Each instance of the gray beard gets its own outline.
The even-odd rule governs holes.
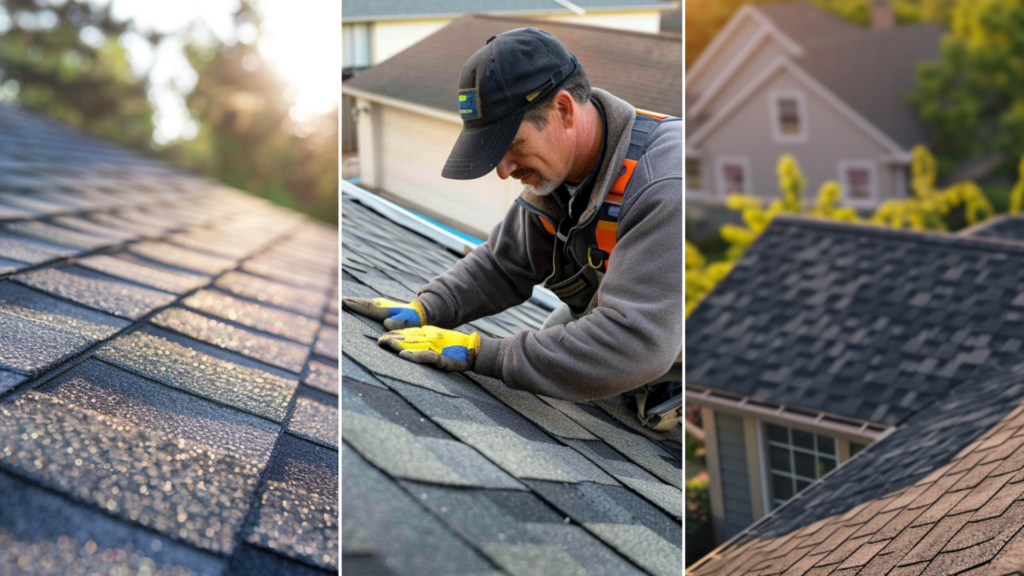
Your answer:
[[[524,191],[531,194],[539,196],[546,196],[551,194],[557,189],[559,185],[548,180],[542,179],[541,184],[537,186],[524,184]]]

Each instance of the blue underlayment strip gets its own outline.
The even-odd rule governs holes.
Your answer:
[[[415,211],[408,210],[413,214],[434,225],[476,246],[484,243],[484,240],[475,237],[464,233],[436,221]]]

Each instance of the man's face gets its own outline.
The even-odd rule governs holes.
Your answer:
[[[566,180],[571,171],[573,157],[570,130],[566,130],[555,114],[549,114],[549,121],[544,129],[539,130],[529,121],[522,122],[513,142],[496,168],[499,177],[503,179],[510,177],[522,181],[525,191],[540,195],[548,195]]]

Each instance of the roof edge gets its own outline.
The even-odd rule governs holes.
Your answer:
[[[343,13],[342,18],[343,23],[356,23],[388,21],[455,19],[474,13],[470,12],[441,12],[433,13],[359,16],[346,18]],[[662,12],[680,7],[676,2],[652,2],[648,4],[633,6],[605,6],[593,8],[580,7],[587,13],[649,11],[655,10]],[[571,9],[557,5],[548,10],[501,10],[487,11],[486,15],[495,17],[537,14],[547,14],[564,15],[574,13]]]
[[[713,388],[686,382],[686,401],[739,416],[754,417],[763,421],[788,426],[804,427],[846,440],[862,443],[874,443],[886,437],[895,430],[895,426],[860,419],[823,411],[793,406],[723,391]]]

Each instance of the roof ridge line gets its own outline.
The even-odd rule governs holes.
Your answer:
[[[1003,248],[1005,252],[1024,254],[1024,242],[999,238],[959,235],[955,233],[929,230],[921,231],[877,225],[867,222],[849,222],[819,218],[801,214],[778,214],[768,228],[777,221],[802,227],[853,234],[857,233],[880,237],[897,238],[920,243],[957,246],[962,248],[975,249],[991,252],[992,247]]]

